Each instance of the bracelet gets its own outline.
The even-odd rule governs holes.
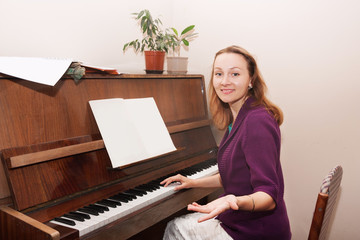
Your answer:
[[[254,212],[255,208],[255,203],[253,197],[250,195],[246,195],[250,198],[251,198],[253,205],[251,212]]]

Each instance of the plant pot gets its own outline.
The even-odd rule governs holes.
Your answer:
[[[146,73],[151,74],[162,74],[163,72],[164,66],[165,52],[163,51],[144,51],[145,55],[145,57]]]
[[[185,74],[187,73],[188,57],[167,57],[167,72],[170,74]]]

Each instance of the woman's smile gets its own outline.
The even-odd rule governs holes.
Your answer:
[[[221,92],[226,95],[233,93],[235,91],[232,89],[221,89]]]

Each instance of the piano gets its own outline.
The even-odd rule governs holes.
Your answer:
[[[160,180],[172,174],[181,173],[193,178],[200,178],[217,172],[216,160],[217,146],[212,133],[207,108],[203,75],[155,75],[130,74],[112,75],[97,73],[87,73],[79,82],[75,82],[70,76],[64,75],[54,87],[0,75],[0,151],[1,161],[0,168],[0,239],[134,239],[140,234],[148,231],[161,222],[171,218],[185,210],[188,203],[196,201],[204,201],[220,194],[219,189],[212,188],[183,190],[175,192],[172,186],[165,188],[159,185]],[[90,100],[110,98],[141,98],[153,96],[176,148],[176,151],[119,168],[113,168],[88,102]],[[161,239],[161,228],[160,234],[150,239]]]

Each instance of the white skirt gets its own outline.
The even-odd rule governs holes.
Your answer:
[[[174,219],[167,224],[164,235],[163,240],[230,240],[232,239],[227,233],[221,226],[219,220],[215,219],[210,219],[206,221],[199,223],[197,221],[204,213],[195,213],[191,213]]]

